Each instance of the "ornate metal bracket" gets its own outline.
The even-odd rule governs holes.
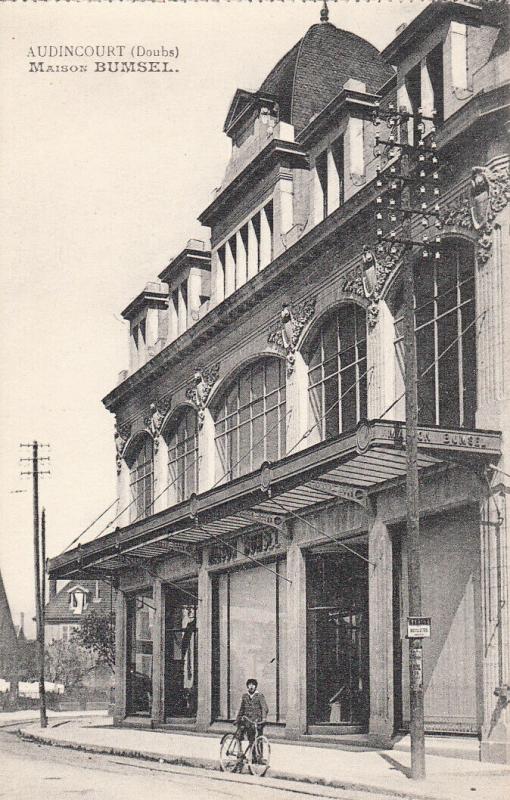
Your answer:
[[[199,367],[195,372],[192,381],[186,390],[185,396],[193,404],[197,411],[199,429],[203,426],[205,416],[204,411],[213,386],[217,380],[219,375],[219,363],[211,367],[207,368]]]
[[[306,324],[313,316],[315,312],[316,302],[316,298],[314,297],[295,305],[286,303],[283,304],[280,319],[271,325],[267,339],[268,343],[274,345],[285,353],[287,362],[287,371],[289,375],[292,374],[295,363],[295,354],[297,345],[302,332]]]

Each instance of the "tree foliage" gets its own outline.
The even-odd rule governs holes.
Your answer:
[[[64,684],[65,688],[69,690],[81,684],[84,676],[93,668],[94,664],[90,654],[77,643],[73,641],[56,640],[47,646],[45,654],[45,671],[47,679],[53,682]]]
[[[107,664],[114,672],[115,660],[115,618],[111,615],[100,614],[95,611],[91,611],[90,613],[83,617],[80,627],[72,633],[72,641],[92,654],[96,657],[96,663]]]

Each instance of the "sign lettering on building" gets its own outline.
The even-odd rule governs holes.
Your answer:
[[[489,434],[436,429],[419,428],[417,434],[418,444],[440,449],[463,449],[475,452],[499,451],[499,441],[497,436]],[[405,443],[405,427],[399,423],[376,430],[375,438],[385,438],[403,444]]]
[[[235,537],[229,540],[229,545],[223,544],[212,544],[209,549],[209,564],[214,565],[231,563],[244,556],[257,556],[266,554],[278,548],[279,546],[279,531],[275,528],[271,528],[245,534]]]

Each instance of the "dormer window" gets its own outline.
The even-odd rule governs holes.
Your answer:
[[[69,596],[69,605],[70,609],[74,614],[79,615],[83,613],[86,609],[88,605],[88,601],[87,592],[81,587],[76,587],[70,591]]]

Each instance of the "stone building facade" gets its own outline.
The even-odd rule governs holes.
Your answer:
[[[505,17],[497,8],[445,2],[427,7],[381,54],[367,42],[324,21],[312,27],[276,65],[256,92],[237,90],[224,125],[233,147],[222,185],[199,219],[212,231],[210,245],[193,240],[123,312],[130,323],[131,364],[103,403],[115,416],[119,498],[124,513],[113,532],[51,560],[53,578],[110,577],[117,587],[116,722],[143,715],[155,725],[178,724],[204,731],[234,717],[246,677],[256,674],[270,706],[270,722],[290,737],[366,733],[371,741],[386,744],[409,724],[404,410],[401,343],[402,283],[399,248],[374,249],[377,173],[373,111],[392,102],[411,111],[435,109],[440,170],[441,255],[438,261],[416,253],[416,329],[420,382],[419,458],[423,611],[432,618],[432,637],[424,643],[425,729],[479,737],[481,759],[510,760],[507,473],[510,336],[504,328],[504,309],[510,303],[509,252],[510,186],[505,142],[508,36]]]

